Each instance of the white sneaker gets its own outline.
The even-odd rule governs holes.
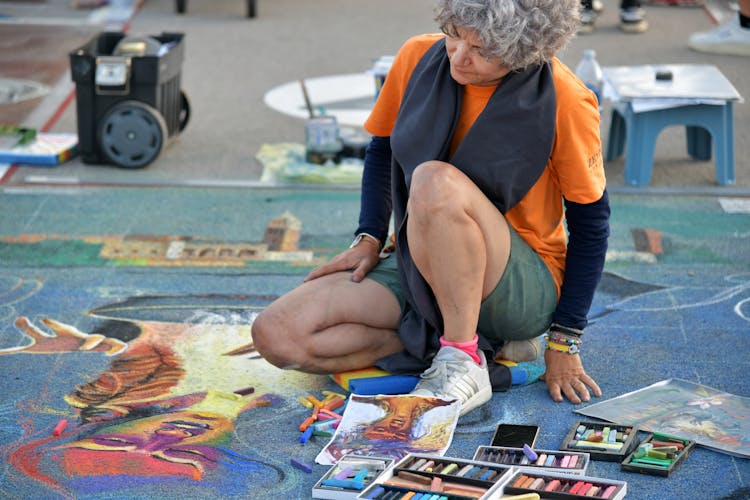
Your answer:
[[[506,342],[498,353],[496,354],[495,359],[497,360],[501,359],[516,362],[521,362],[532,361],[538,358],[542,353],[542,348],[540,338],[539,337],[526,340],[510,341]]]
[[[460,416],[488,402],[492,396],[492,390],[486,360],[482,351],[477,351],[482,362],[479,366],[467,353],[454,347],[443,346],[434,358],[431,367],[422,373],[420,380],[410,394],[419,396],[458,399],[461,403]]]
[[[620,9],[620,29],[627,33],[642,33],[648,30],[649,25],[646,19],[645,10],[639,7],[628,7],[624,9]]]
[[[711,53],[735,55],[742,55],[746,56],[750,55],[750,29],[742,28],[739,23],[739,19],[736,17],[729,22],[708,31],[695,33],[690,36],[688,44],[691,49],[698,51]]]

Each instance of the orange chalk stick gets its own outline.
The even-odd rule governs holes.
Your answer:
[[[303,432],[316,420],[313,416],[309,416],[300,426],[299,429],[302,433]]]
[[[323,406],[323,403],[312,395],[308,395],[306,398],[309,402],[313,404],[313,406]]]

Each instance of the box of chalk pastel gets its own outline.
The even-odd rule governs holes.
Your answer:
[[[496,463],[526,469],[542,470],[577,475],[585,475],[589,462],[589,453],[573,451],[545,450],[532,448],[527,445],[522,448],[483,446],[479,446],[474,456],[474,460]]]
[[[623,470],[665,477],[669,477],[674,470],[686,459],[695,446],[695,441],[658,432],[654,432],[646,437],[631,454],[626,457],[621,466]]]
[[[390,457],[356,455],[352,454],[346,454],[333,466],[329,469],[313,488],[312,493],[312,498],[317,499],[346,500],[354,499],[388,469],[393,465],[394,459]]]
[[[618,500],[624,498],[627,493],[627,482],[605,478],[586,476],[575,476],[544,471],[535,471],[514,469],[513,475],[504,488],[504,495],[519,495],[529,493],[536,493],[542,498],[566,499],[570,500],[588,498],[593,498],[611,500]]]
[[[577,421],[572,428],[559,449],[563,451],[587,452],[592,460],[621,462],[632,450],[636,441],[638,431],[638,427],[602,422]]]
[[[453,500],[475,498],[486,500],[499,497],[515,469],[506,465],[435,455],[413,453],[407,455],[384,473],[371,485],[356,498],[379,500],[402,497],[409,494],[433,495],[444,496]]]

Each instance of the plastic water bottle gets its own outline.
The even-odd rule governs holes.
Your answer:
[[[603,83],[603,73],[601,68],[596,59],[596,52],[592,49],[588,49],[583,51],[583,58],[576,67],[575,73],[587,87],[589,87],[596,95],[598,101],[601,105],[601,95]]]

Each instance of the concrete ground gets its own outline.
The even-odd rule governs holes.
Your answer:
[[[257,19],[245,18],[245,1],[191,2],[186,15],[176,16],[172,0],[147,0],[128,24],[130,34],[150,35],[168,31],[185,33],[186,57],[183,65],[182,88],[190,100],[192,117],[183,133],[150,167],[136,172],[82,164],[79,159],[43,173],[46,177],[83,182],[126,183],[249,182],[258,180],[262,167],[255,157],[263,143],[304,142],[304,121],[272,110],[263,101],[266,92],[285,83],[324,76],[365,72],[380,55],[393,54],[410,34],[434,31],[431,0],[364,2],[258,0]],[[595,34],[577,37],[561,55],[561,59],[573,68],[586,48],[595,48],[602,66],[654,64],[714,64],[725,74],[742,96],[750,96],[750,70],[744,57],[699,54],[687,48],[688,34],[712,27],[712,16],[724,19],[730,15],[727,2],[716,0],[710,9],[647,5],[651,29],[643,35],[626,35],[618,30],[617,2],[607,1]],[[685,134],[682,127],[669,127],[659,137],[650,189],[711,190],[716,187],[713,161],[689,161],[685,149]],[[3,2],[4,13],[29,21],[49,22],[43,30],[24,24],[37,38],[47,39],[65,20],[64,29],[122,28],[123,22],[106,22],[107,16],[71,8],[66,0],[49,0],[45,2]],[[60,72],[54,94],[41,103],[45,111],[33,115],[31,126],[48,126],[52,132],[74,132],[76,128],[75,104],[70,102],[52,124],[47,122],[74,88],[68,76]],[[735,154],[736,186],[721,189],[722,194],[750,189],[750,136],[745,132],[750,122],[750,107],[744,104],[735,105]],[[622,158],[607,164],[609,189],[624,187]],[[53,40],[54,46],[44,46],[43,51],[55,51],[59,63],[81,40],[70,36],[68,43]],[[39,169],[21,167],[7,182],[22,184],[39,175]],[[0,25],[0,36],[20,26],[11,16]],[[609,113],[604,109],[602,127],[605,144]],[[25,65],[17,73],[30,72],[36,70]],[[1,54],[5,60],[18,52]],[[104,24],[89,24],[104,17]]]
[[[0,496],[11,498],[306,498],[326,468],[317,464],[309,474],[290,466],[290,456],[312,464],[325,439],[299,444],[297,428],[310,412],[298,403],[298,397],[338,388],[328,378],[278,370],[259,359],[229,359],[222,354],[245,336],[254,311],[298,284],[310,266],[346,247],[358,215],[359,193],[355,186],[275,186],[258,182],[263,168],[255,156],[263,144],[304,141],[304,120],[274,111],[263,102],[267,91],[297,80],[367,71],[378,56],[393,53],[410,34],[432,31],[431,0],[334,1],[258,0],[257,19],[245,18],[243,1],[188,2],[188,13],[178,17],[170,0],[146,0],[132,18],[123,10],[72,9],[68,0],[0,2],[0,78],[33,78],[50,87],[49,95],[31,102],[0,106],[0,122],[13,121],[53,132],[76,131],[75,101],[66,54],[103,29],[127,29],[130,34],[184,33],[186,46],[182,86],[191,103],[191,118],[184,132],[146,169],[130,170],[72,160],[56,168],[12,167],[0,176],[0,444],[4,464],[0,472]],[[681,128],[666,129],[659,139],[651,185],[639,189],[623,185],[623,159],[606,164],[612,203],[612,233],[605,276],[594,300],[583,360],[609,399],[669,378],[686,379],[748,399],[750,360],[743,346],[750,330],[748,288],[750,268],[750,107],[735,105],[735,186],[716,186],[712,161],[688,161]],[[211,390],[229,392],[251,385],[271,403],[236,414],[227,433],[199,450],[220,455],[198,478],[163,469],[163,459],[126,475],[122,467],[141,463],[138,452],[125,458],[69,451],[88,436],[126,432]],[[560,58],[573,67],[585,48],[595,48],[601,65],[715,63],[744,97],[750,96],[750,66],[747,58],[703,55],[686,49],[690,32],[711,28],[714,18],[730,15],[727,2],[710,3],[710,9],[646,5],[652,29],[641,35],[625,35],[617,29],[617,3],[607,0],[595,34],[577,37]],[[589,474],[628,482],[628,497],[648,499],[750,498],[750,460],[700,447],[668,479],[624,472],[616,462],[591,462]],[[447,455],[467,458],[489,441],[497,422],[540,424],[539,448],[557,449],[585,405],[554,404],[540,382],[495,394],[491,403],[461,420]],[[104,391],[118,386],[109,377],[146,347],[162,347],[176,356],[166,359],[188,374],[167,397],[125,400],[149,384],[145,379],[88,412],[86,423],[69,397],[88,382]],[[13,323],[22,316],[39,325],[43,316],[127,343],[127,350],[113,357],[56,345],[37,355],[12,350],[30,342]],[[299,249],[313,253],[312,262],[240,260],[231,252],[255,248],[271,219],[288,211],[302,222]],[[715,434],[720,422],[706,418],[696,423],[706,434],[750,447],[746,416],[725,434]],[[632,231],[650,229],[659,232],[662,253],[638,251]],[[198,258],[175,258],[175,248],[199,248]],[[68,418],[68,431],[54,438],[51,430],[61,418]],[[606,141],[608,108],[605,103],[603,129]],[[174,343],[169,331],[182,327]]]

